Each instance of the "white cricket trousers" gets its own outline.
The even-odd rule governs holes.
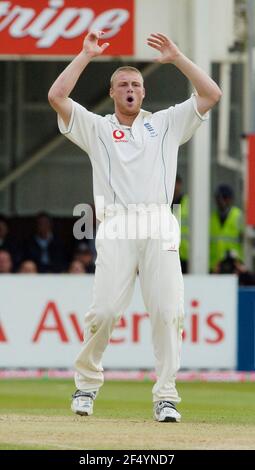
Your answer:
[[[154,402],[164,400],[177,403],[180,401],[175,384],[176,373],[180,366],[180,353],[182,336],[184,304],[183,280],[178,252],[180,235],[178,223],[168,208],[168,213],[163,217],[171,217],[174,227],[174,232],[168,241],[162,241],[160,235],[157,239],[150,237],[143,239],[114,239],[101,238],[104,228],[118,218],[128,217],[127,215],[107,217],[100,224],[97,234],[96,244],[97,252],[96,268],[93,295],[93,301],[90,309],[85,316],[84,344],[75,362],[75,382],[77,389],[85,391],[98,391],[104,381],[102,363],[102,356],[109,342],[113,328],[125,311],[131,299],[138,270],[143,299],[151,320],[153,349],[155,357],[157,381],[152,390]],[[142,215],[138,214],[137,218],[141,220]]]

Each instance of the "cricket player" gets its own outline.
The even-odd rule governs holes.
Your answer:
[[[102,356],[108,344],[114,326],[129,304],[138,270],[141,288],[146,308],[150,316],[152,331],[152,340],[156,364],[157,380],[152,390],[154,417],[159,422],[180,422],[181,416],[175,406],[181,401],[174,382],[180,365],[180,353],[184,308],[183,280],[180,266],[179,251],[180,233],[178,223],[171,211],[176,175],[178,147],[190,138],[203,121],[207,120],[207,113],[220,99],[221,91],[215,82],[179,50],[172,40],[160,33],[151,34],[146,43],[161,54],[156,60],[160,63],[171,63],[181,71],[193,85],[194,93],[189,99],[172,107],[153,113],[141,109],[145,93],[143,78],[139,70],[132,67],[121,67],[114,72],[111,78],[109,94],[114,103],[115,113],[104,117],[92,113],[69,97],[81,74],[93,58],[101,55],[110,44],[106,42],[98,44],[105,34],[101,31],[92,31],[85,37],[82,50],[58,77],[49,91],[49,102],[57,113],[60,132],[88,154],[93,168],[93,186],[97,217],[100,221],[96,240],[97,254],[96,269],[92,304],[85,316],[84,344],[75,362],[75,383],[77,389],[73,396],[71,408],[74,413],[86,416],[93,414],[93,403],[103,382]],[[131,220],[140,227],[135,236],[129,234],[113,238],[110,234],[113,224],[122,225]],[[163,236],[159,227],[168,223],[170,228],[167,236]],[[154,221],[144,235],[144,229],[149,216]],[[160,207],[160,216],[154,217]],[[171,87],[171,83],[165,83],[165,87]],[[84,90],[84,94],[89,94],[89,90]]]

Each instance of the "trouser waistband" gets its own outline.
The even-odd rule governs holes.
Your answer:
[[[111,217],[117,215],[131,215],[136,214],[140,215],[151,214],[163,214],[168,213],[168,214],[172,213],[171,208],[169,205],[165,204],[159,205],[161,204],[151,204],[147,205],[139,204],[131,204],[127,207],[119,205],[111,205],[104,208],[104,217]]]

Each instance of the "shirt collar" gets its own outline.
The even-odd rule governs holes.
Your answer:
[[[113,123],[118,126],[126,127],[130,127],[132,126],[128,126],[120,124],[117,117],[115,113],[111,115],[106,115],[106,119],[107,118]],[[140,109],[140,111],[136,118],[135,119],[133,123],[134,124],[137,120],[141,120],[140,119],[150,115],[152,113],[149,111],[147,111],[143,109]]]

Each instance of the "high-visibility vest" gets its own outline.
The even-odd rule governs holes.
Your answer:
[[[218,263],[224,259],[228,251],[235,251],[238,258],[243,260],[243,249],[241,241],[241,236],[244,230],[242,212],[238,207],[232,207],[229,212],[226,219],[222,225],[221,223],[219,215],[217,211],[213,212],[210,219],[210,269],[212,270],[216,267]]]
[[[181,200],[181,242],[179,250],[180,258],[180,259],[184,261],[188,261],[189,257],[189,199],[188,195],[184,195]]]

